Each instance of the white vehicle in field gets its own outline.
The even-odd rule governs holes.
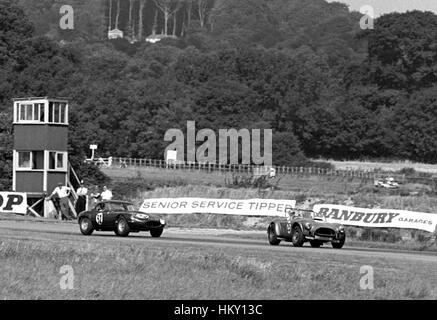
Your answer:
[[[394,180],[395,179],[391,177],[380,180],[375,180],[374,185],[376,187],[390,189],[395,189],[399,188],[399,183]]]

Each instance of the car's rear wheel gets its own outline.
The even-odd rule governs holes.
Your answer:
[[[310,243],[311,247],[315,248],[319,248],[322,244],[323,243],[317,240],[310,240]]]
[[[87,217],[82,217],[79,222],[80,230],[83,235],[90,235],[92,234],[94,230],[91,220]]]
[[[331,243],[333,248],[337,249],[341,249],[344,245],[346,236],[344,234],[340,239],[340,241],[335,243],[333,242]]]
[[[278,239],[277,236],[275,229],[275,225],[274,224],[270,224],[267,231],[268,235],[268,240],[271,246],[272,245],[279,245],[281,241],[281,240]]]
[[[127,221],[124,217],[120,217],[117,221],[116,224],[116,228],[115,232],[118,236],[122,237],[126,237],[129,235],[130,231],[130,229]]]
[[[299,226],[295,226],[293,230],[292,241],[293,245],[296,247],[302,247],[305,241],[305,238],[301,229]]]
[[[150,232],[151,236],[155,238],[159,238],[162,234],[164,229],[162,228],[158,228],[160,229],[154,229],[150,230]]]

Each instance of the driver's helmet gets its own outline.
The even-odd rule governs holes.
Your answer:
[[[302,212],[296,212],[295,214],[295,218],[296,217],[302,218],[303,216]]]
[[[285,213],[292,217],[294,217],[296,213],[293,209],[289,208],[286,208],[285,211]]]

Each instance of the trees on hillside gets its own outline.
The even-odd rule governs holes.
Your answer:
[[[164,18],[164,35],[169,35],[168,32],[168,27],[169,19],[173,16],[179,11],[181,2],[178,0],[154,0],[155,3],[157,7],[161,12]]]
[[[268,47],[278,42],[281,38],[277,26],[277,22],[273,13],[264,0],[247,0],[243,1],[221,0],[217,0],[210,13],[210,19],[212,34],[221,40],[230,41],[234,46],[243,43],[260,43]]]
[[[71,97],[71,147],[75,154],[86,154],[89,144],[97,143],[102,156],[114,156],[162,158],[166,144],[163,140],[165,131],[170,128],[185,129],[187,120],[195,120],[197,129],[248,128],[265,127],[273,129],[275,163],[300,162],[301,156],[343,158],[376,157],[400,157],[423,161],[436,162],[435,102],[436,34],[435,15],[417,12],[384,16],[377,20],[381,27],[373,33],[357,33],[358,21],[354,13],[349,14],[342,4],[328,4],[320,0],[297,1],[219,0],[208,2],[205,24],[201,27],[197,0],[179,1],[180,9],[172,15],[169,10],[167,33],[178,34],[185,24],[185,37],[177,40],[167,39],[153,45],[145,42],[132,45],[125,40],[109,41],[82,41],[81,45],[57,42],[44,37],[36,38],[41,27],[34,29],[22,11],[9,0],[0,2],[0,111],[11,112],[10,99],[15,96],[56,95]],[[124,28],[126,23],[135,27],[132,35],[159,33],[164,28],[162,11],[155,6],[153,1],[120,1],[119,27]],[[116,19],[118,1],[112,0],[113,5],[111,19]],[[403,27],[407,23],[416,26],[413,31]],[[143,20],[137,15],[142,3]],[[295,12],[311,18],[308,22]],[[171,2],[170,10],[174,10],[177,2]],[[0,131],[7,135],[8,130],[5,126]],[[46,0],[50,7],[53,1]]]
[[[364,32],[362,36],[368,41],[368,52],[369,56],[368,61],[370,68],[370,75],[372,79],[380,88],[387,89],[397,89],[410,91],[432,86],[437,80],[437,15],[430,12],[411,11],[404,14],[394,13],[383,16],[376,21],[375,30]]]
[[[437,86],[435,83],[434,86],[416,91],[410,96],[408,100],[396,105],[393,117],[390,124],[394,127],[394,134],[396,138],[393,142],[394,146],[400,157],[428,163],[437,163]]]

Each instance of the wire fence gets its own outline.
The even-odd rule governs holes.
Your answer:
[[[359,178],[365,180],[371,180],[384,179],[389,177],[404,184],[408,179],[405,174],[385,173],[377,172],[374,170],[359,170],[355,169],[345,170],[338,170],[329,168],[313,167],[266,166],[238,164],[203,163],[199,162],[179,162],[154,159],[125,158],[121,157],[109,157],[111,158],[88,159],[87,161],[92,162],[101,167],[108,168],[137,168],[141,167],[148,168],[156,168],[172,170],[200,171],[207,172],[247,173],[255,175],[295,175],[318,176],[326,176],[352,178]]]

